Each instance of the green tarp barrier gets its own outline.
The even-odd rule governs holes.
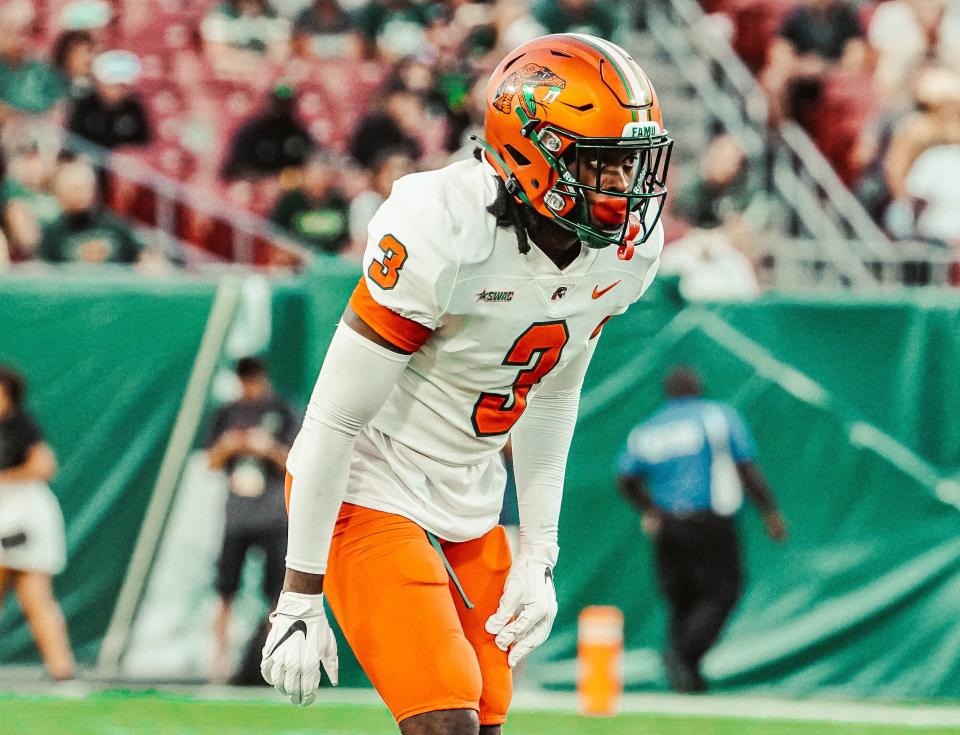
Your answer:
[[[52,486],[65,514],[69,565],[54,584],[69,624],[70,636],[80,663],[93,664],[114,605],[211,307],[216,285],[172,280],[147,281],[138,276],[105,273],[97,277],[0,278],[0,362],[15,365],[29,380],[28,404],[57,455],[60,469]],[[0,662],[36,661],[36,650],[10,593],[0,623]]]
[[[633,689],[665,689],[658,653],[664,639],[664,608],[656,591],[648,541],[614,485],[614,460],[629,429],[661,403],[661,378],[677,362],[699,367],[712,397],[731,402],[743,413],[758,439],[759,459],[788,517],[792,537],[781,547],[768,542],[753,511],[746,509],[740,519],[750,584],[721,642],[707,659],[707,674],[719,690],[870,697],[960,697],[960,427],[952,407],[960,404],[960,385],[951,377],[960,359],[960,297],[950,293],[906,293],[873,299],[771,296],[749,304],[685,307],[671,281],[660,280],[641,304],[607,325],[587,382],[568,475],[557,582],[561,609],[552,637],[532,659],[525,676],[547,686],[574,686],[577,613],[588,604],[616,604],[626,613],[626,686]],[[30,373],[35,389],[32,404],[65,464],[57,485],[70,526],[71,566],[58,582],[75,640],[92,657],[111,605],[213,295],[211,286],[127,286],[99,299],[69,290],[2,284],[0,297],[0,359],[15,359]],[[271,368],[280,391],[303,406],[358,270],[335,261],[324,261],[314,274],[274,284]],[[0,629],[0,662],[30,648],[21,628],[12,637],[10,612]],[[341,680],[348,685],[366,681],[341,641]],[[122,334],[101,346],[89,324],[115,323]],[[63,412],[63,394],[76,395],[83,408]],[[149,330],[166,330],[151,341]]]
[[[768,322],[765,334],[773,349],[747,338],[715,312],[693,307],[677,316],[627,362],[594,366],[588,380],[572,456],[591,459],[571,462],[561,528],[562,554],[556,577],[562,604],[554,634],[541,651],[544,683],[570,687],[575,681],[576,616],[585,604],[614,604],[626,614],[627,688],[663,688],[665,684],[655,653],[664,643],[665,613],[655,587],[650,545],[615,490],[613,461],[629,428],[659,406],[661,381],[672,366],[683,362],[701,369],[710,395],[733,403],[744,415],[758,439],[758,461],[772,483],[791,528],[791,539],[780,547],[767,540],[755,515],[746,509],[741,518],[749,580],[747,592],[721,642],[706,660],[706,672],[718,689],[795,695],[824,694],[853,697],[959,697],[960,689],[960,511],[939,497],[948,478],[909,448],[864,419],[846,395],[828,390],[773,356],[774,351],[787,351],[807,313],[767,303],[737,306],[738,316],[748,322],[751,307],[760,321],[773,305],[782,318]],[[846,331],[842,354],[871,351],[873,327]],[[612,343],[633,338],[632,319],[617,319],[609,324],[597,354]],[[907,394],[911,400],[936,401],[939,382],[916,377]],[[943,446],[941,434],[953,425],[927,423],[929,446]],[[903,393],[896,383],[873,387],[892,403]],[[834,366],[839,385],[858,381]],[[937,345],[941,352],[957,348],[958,332],[952,332],[952,345]],[[938,318],[958,318],[957,302]],[[844,307],[837,307],[830,317],[842,323]],[[906,354],[902,359],[914,362],[925,359]]]

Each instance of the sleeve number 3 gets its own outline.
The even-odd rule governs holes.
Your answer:
[[[371,280],[383,289],[388,290],[394,288],[399,278],[399,272],[402,268],[407,258],[407,252],[405,246],[392,235],[388,234],[381,239],[378,246],[384,253],[382,261],[373,258],[367,271],[367,273]]]
[[[493,393],[481,393],[473,411],[472,420],[477,436],[493,436],[508,433],[525,411],[529,390],[555,368],[560,359],[563,349],[569,338],[569,333],[565,321],[533,324],[522,333],[508,352],[501,364],[522,366],[514,382],[510,396]]]

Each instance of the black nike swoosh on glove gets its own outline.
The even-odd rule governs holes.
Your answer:
[[[306,639],[307,627],[303,620],[295,620],[285,633],[273,647],[271,651],[267,655],[268,658],[272,656],[279,647],[289,638],[295,633],[299,632],[303,634]]]

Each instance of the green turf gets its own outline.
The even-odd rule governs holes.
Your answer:
[[[268,735],[392,735],[398,731],[383,707],[317,704],[306,710],[282,704],[201,701],[162,695],[138,695],[107,693],[77,700],[11,697],[0,697],[0,735]],[[503,735],[905,735],[943,735],[947,730],[939,728],[904,728],[899,726],[852,725],[745,720],[722,718],[629,715],[608,719],[588,719],[573,715],[548,712],[518,712],[511,715]]]

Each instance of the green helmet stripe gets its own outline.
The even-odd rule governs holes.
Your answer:
[[[634,109],[631,109],[632,121],[638,121],[638,114],[635,107],[641,104],[638,100],[636,92],[629,82],[625,73],[618,62],[602,46],[591,39],[591,37],[585,34],[570,34],[593,48],[603,56],[611,65],[617,73],[624,87],[627,91],[629,97],[628,102]]]

